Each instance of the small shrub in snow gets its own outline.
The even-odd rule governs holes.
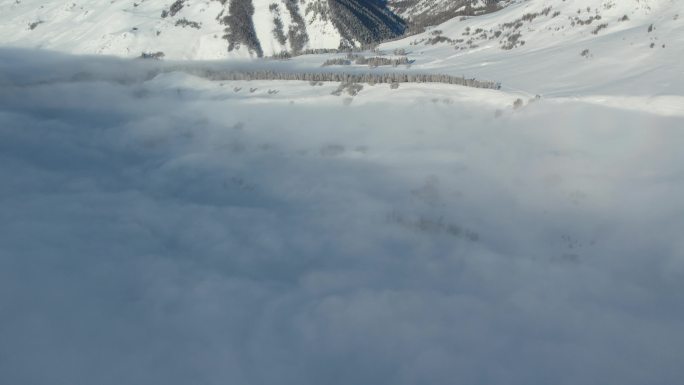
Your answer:
[[[184,28],[187,27],[198,29],[201,29],[201,23],[195,22],[196,21],[191,21],[185,18],[183,18],[176,21],[175,26],[179,26]]]
[[[519,98],[514,101],[513,106],[514,109],[518,109],[524,106],[524,101],[520,98]]]
[[[606,23],[605,23],[598,25],[592,32],[592,34],[596,35],[603,29],[607,28],[608,24]]]
[[[29,30],[33,30],[39,25],[44,23],[45,22],[39,20],[34,22],[28,24],[28,26]]]
[[[348,83],[341,83],[336,90],[331,93],[332,95],[339,96],[344,92],[346,91],[348,95],[352,96],[356,96],[363,89],[363,85],[356,83],[346,82]]]
[[[169,10],[163,10],[161,14],[161,18],[165,18],[169,16],[174,16],[183,8],[185,0],[177,0],[170,6]]]
[[[140,57],[140,58],[145,59],[155,59],[159,60],[163,58],[165,56],[164,52],[159,51],[157,52],[143,52]]]

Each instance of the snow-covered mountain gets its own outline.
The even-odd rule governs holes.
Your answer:
[[[20,0],[0,3],[0,46],[39,47],[73,53],[96,53],[132,57],[163,54],[167,59],[211,59],[273,55],[285,51],[300,51],[313,48],[337,48],[341,45],[358,45],[395,38],[380,45],[380,51],[387,53],[402,51],[414,71],[466,76],[503,82],[504,88],[532,93],[558,93],[602,83],[617,89],[628,80],[642,82],[644,89],[655,89],[661,84],[676,90],[683,77],[680,61],[684,48],[683,0],[503,0],[495,1],[391,0],[387,1],[335,0],[252,0],[248,1],[184,0],[143,0],[136,4],[118,0],[103,4],[92,0],[64,3],[53,1]],[[332,57],[327,54],[298,56],[293,62],[303,68],[318,68]],[[400,37],[407,24],[420,28],[454,12],[460,15],[416,34]],[[344,62],[343,58],[333,55],[332,59]]]
[[[124,0],[104,1],[86,0],[62,1],[19,0],[0,2],[0,45],[47,48],[77,53],[93,53],[126,56],[138,56],[144,53],[163,53],[167,58],[188,59],[207,59],[271,55],[286,51],[297,51],[314,48],[337,48],[341,46],[358,46],[402,35],[405,29],[404,21],[391,12],[382,0]]]
[[[496,11],[512,1],[509,0],[389,0],[388,4],[393,11],[409,22],[410,27],[414,31],[420,31],[426,27],[438,24],[459,16],[471,16],[484,14]]]
[[[413,61],[412,67],[434,72],[459,74],[501,81],[506,90],[561,95],[608,93],[625,95],[637,93],[644,95],[663,94],[680,94],[684,84],[684,66],[680,65],[684,54],[684,0],[556,0],[516,0],[497,12],[472,17],[459,17],[429,28],[425,32],[380,45],[381,50],[389,52],[399,49],[404,50]]]

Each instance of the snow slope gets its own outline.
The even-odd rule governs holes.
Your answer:
[[[633,0],[613,1],[578,0],[568,1],[530,0],[517,2],[495,13],[464,19],[454,19],[418,35],[383,45],[382,49],[390,52],[398,48],[405,49],[415,61],[413,68],[500,80],[507,90],[524,92],[529,95],[558,96],[570,97],[585,94],[611,94],[629,96],[682,95],[684,88],[684,66],[680,65],[684,54],[684,2],[680,0]]]
[[[255,12],[250,15],[239,15],[240,28],[249,23],[253,23],[257,41],[253,47],[240,41],[230,53],[227,48],[225,17],[230,16],[231,3],[246,4],[236,0],[225,1],[209,0],[148,0],[136,1],[120,0],[110,1],[76,0],[67,2],[57,1],[23,0],[19,1],[2,0],[0,4],[0,44],[7,46],[45,48],[73,53],[102,54],[133,57],[146,53],[164,52],[166,59],[212,59],[255,56],[259,51],[268,56],[293,49],[294,40],[289,30],[303,28],[303,48],[338,48],[340,44],[357,45],[363,42],[356,37],[341,34],[338,24],[359,20],[378,34],[375,38],[391,33],[385,30],[401,31],[403,27],[398,19],[370,17],[359,10],[358,14],[333,12],[329,4],[350,2],[352,5],[340,5],[336,9],[353,5],[373,16],[386,13],[372,2],[365,5],[354,0],[309,0],[300,1],[282,0],[250,0]],[[280,20],[284,40],[278,40],[276,33],[276,18]],[[176,12],[170,11],[178,3]],[[348,16],[350,20],[337,20]]]

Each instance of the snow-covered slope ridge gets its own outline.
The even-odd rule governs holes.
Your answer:
[[[684,67],[680,64],[684,55],[684,0],[576,0],[568,1],[530,0],[516,2],[497,12],[481,16],[453,19],[418,35],[381,45],[381,49],[388,51],[403,49],[415,60],[413,68],[500,80],[508,91],[565,95],[609,93],[614,94],[680,94],[684,86]]]
[[[78,0],[72,1],[0,0],[0,45],[24,47],[40,47],[75,53],[94,53],[124,56],[138,56],[144,53],[163,53],[166,58],[185,59],[214,59],[227,57],[272,55],[285,51],[297,51],[309,48],[337,48],[341,45],[356,46],[402,35],[405,28],[403,21],[387,9],[384,2],[355,0],[117,0],[110,1]]]
[[[408,21],[412,31],[421,30],[426,27],[436,25],[455,17],[467,15],[471,16],[489,13],[505,6],[513,0],[389,0],[388,4],[393,11]]]

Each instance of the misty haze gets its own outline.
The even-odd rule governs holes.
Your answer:
[[[678,385],[684,379],[684,0],[72,0],[0,0],[0,385]]]

